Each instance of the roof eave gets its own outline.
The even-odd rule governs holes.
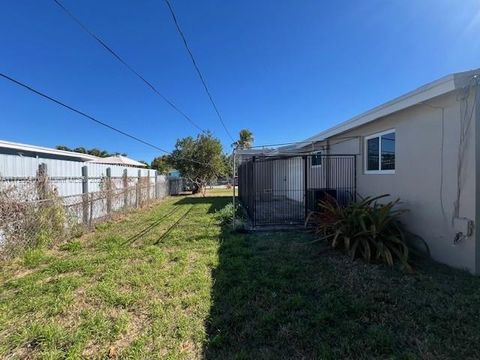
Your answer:
[[[476,74],[480,73],[479,69],[475,70],[452,74],[443,77],[435,81],[425,85],[370,110],[340,124],[306,139],[303,143],[297,144],[297,148],[305,147],[305,143],[317,142],[325,140],[331,137],[353,129],[375,120],[418,104],[448,93],[465,86],[469,78]]]

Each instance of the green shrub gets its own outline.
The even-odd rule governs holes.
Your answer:
[[[233,216],[235,213],[235,229],[244,227],[244,215],[242,210],[239,205],[234,206],[232,203],[228,203],[225,207],[215,212],[215,216],[216,218],[222,226],[232,225]]]
[[[313,224],[315,233],[322,239],[329,241],[332,247],[343,250],[349,254],[353,259],[360,256],[368,262],[377,261],[393,266],[395,261],[399,261],[408,272],[412,270],[409,261],[409,249],[406,238],[409,234],[398,218],[407,210],[396,209],[400,199],[382,204],[376,201],[389,195],[384,195],[376,197],[366,197],[342,207],[335,198],[330,197],[319,203],[319,211],[310,213],[305,224]]]
[[[215,212],[215,216],[218,221],[219,221],[221,225],[227,225],[232,223],[234,213],[235,213],[239,206],[235,207],[234,207],[233,203],[228,203],[226,206]]]

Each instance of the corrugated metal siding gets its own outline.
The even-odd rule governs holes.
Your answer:
[[[155,170],[121,166],[64,160],[27,157],[12,155],[0,154],[0,178],[7,179],[11,181],[24,181],[30,178],[35,178],[40,164],[46,164],[49,178],[51,183],[57,190],[60,196],[78,195],[82,193],[82,167],[86,165],[88,169],[89,185],[89,192],[95,192],[100,190],[101,178],[106,176],[107,169],[110,168],[114,184],[118,187],[123,186],[121,178],[126,168],[130,186],[136,184],[138,180],[139,170],[142,177],[150,177],[149,181],[152,185],[152,192],[154,188],[156,171]]]

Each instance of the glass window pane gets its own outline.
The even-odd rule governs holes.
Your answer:
[[[395,133],[389,133],[391,134],[382,135],[381,140],[382,141],[381,146],[382,151],[381,162],[381,170],[395,170]]]
[[[312,166],[317,166],[322,164],[322,161],[321,152],[318,152],[318,153],[312,156]]]
[[[378,137],[367,140],[367,170],[379,170],[379,138]]]

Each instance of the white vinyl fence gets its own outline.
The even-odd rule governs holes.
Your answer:
[[[0,154],[0,256],[3,248],[9,254],[17,250],[41,242],[52,242],[57,238],[69,236],[83,228],[90,228],[97,222],[110,218],[116,213],[133,208],[139,208],[150,202],[166,197],[170,191],[169,181],[166,176],[157,174],[155,170],[143,169],[130,167],[44,158],[26,157]]]

